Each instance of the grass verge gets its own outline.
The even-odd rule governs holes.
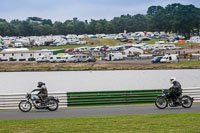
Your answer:
[[[200,130],[200,113],[181,113],[177,114],[159,114],[139,115],[117,116],[90,117],[70,118],[45,119],[40,119],[18,120],[0,120],[0,133],[33,133],[37,132],[54,133],[54,132],[59,133],[65,132],[74,133],[132,133],[141,132],[158,133],[162,132],[171,133],[189,132],[194,133],[198,133]]]
[[[18,63],[16,62],[12,62],[6,63],[8,62],[2,62],[0,66],[0,72],[6,72],[25,71],[80,71],[99,70],[148,70],[167,69],[200,69],[200,62],[199,60],[196,60],[192,61],[184,61],[177,63],[172,63],[152,64],[147,64],[143,65],[141,64],[113,62],[95,63],[47,63],[27,62],[22,62]]]

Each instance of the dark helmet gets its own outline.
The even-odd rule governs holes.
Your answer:
[[[36,87],[42,87],[40,86],[44,85],[46,84],[42,82],[38,82],[38,86]]]
[[[175,77],[171,77],[170,79],[170,83],[173,84],[176,80],[176,78]]]

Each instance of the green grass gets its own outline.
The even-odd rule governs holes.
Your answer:
[[[177,43],[174,45],[187,49],[191,49],[200,48],[200,44],[196,43]]]
[[[85,45],[64,45],[60,46],[42,46],[36,47],[38,46],[29,47],[29,50],[34,50],[47,49],[67,49],[80,47],[87,46]]]
[[[155,42],[161,41],[165,41],[166,43],[167,39],[152,39],[148,41],[142,41],[142,43],[151,44],[155,44]]]
[[[96,38],[92,39],[88,38],[87,39],[83,39],[85,40],[89,43],[88,44],[78,45],[71,45],[55,46],[42,46],[36,47],[38,46],[29,47],[30,50],[34,50],[45,49],[67,49],[80,47],[87,46],[91,47],[102,46],[106,45],[113,46],[121,44],[124,44],[118,40],[110,39],[102,39]]]
[[[197,68],[195,67],[199,68],[200,66],[200,60],[193,60],[189,61],[184,61],[177,63],[166,64],[168,65],[175,68]]]
[[[143,133],[182,133],[200,133],[200,113],[180,113],[178,114],[160,114],[138,115],[118,116],[114,116],[92,117],[68,118],[46,119],[41,119],[19,120],[0,120],[0,133],[34,133],[38,132],[53,133],[106,133],[138,133],[136,132]]]

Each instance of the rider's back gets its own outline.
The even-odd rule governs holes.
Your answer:
[[[174,85],[170,88],[177,93],[182,93],[182,90],[181,85],[178,81],[174,81],[173,84]]]
[[[41,89],[39,93],[40,94],[44,94],[48,95],[48,93],[47,89],[45,85],[42,85],[40,89]]]

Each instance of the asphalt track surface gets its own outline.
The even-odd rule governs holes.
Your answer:
[[[125,106],[105,107],[93,107],[73,108],[63,108],[56,110],[58,111],[53,112],[46,110],[32,110],[29,112],[25,113],[18,110],[0,110],[0,120],[9,120],[28,119],[47,118],[57,118],[76,117],[80,117],[99,116],[106,116],[123,115],[127,115],[146,114],[152,114],[171,113],[176,113],[195,112],[200,112],[200,104],[194,104],[191,108],[187,109],[180,107],[169,107],[165,109],[157,109],[154,105],[136,106]]]

